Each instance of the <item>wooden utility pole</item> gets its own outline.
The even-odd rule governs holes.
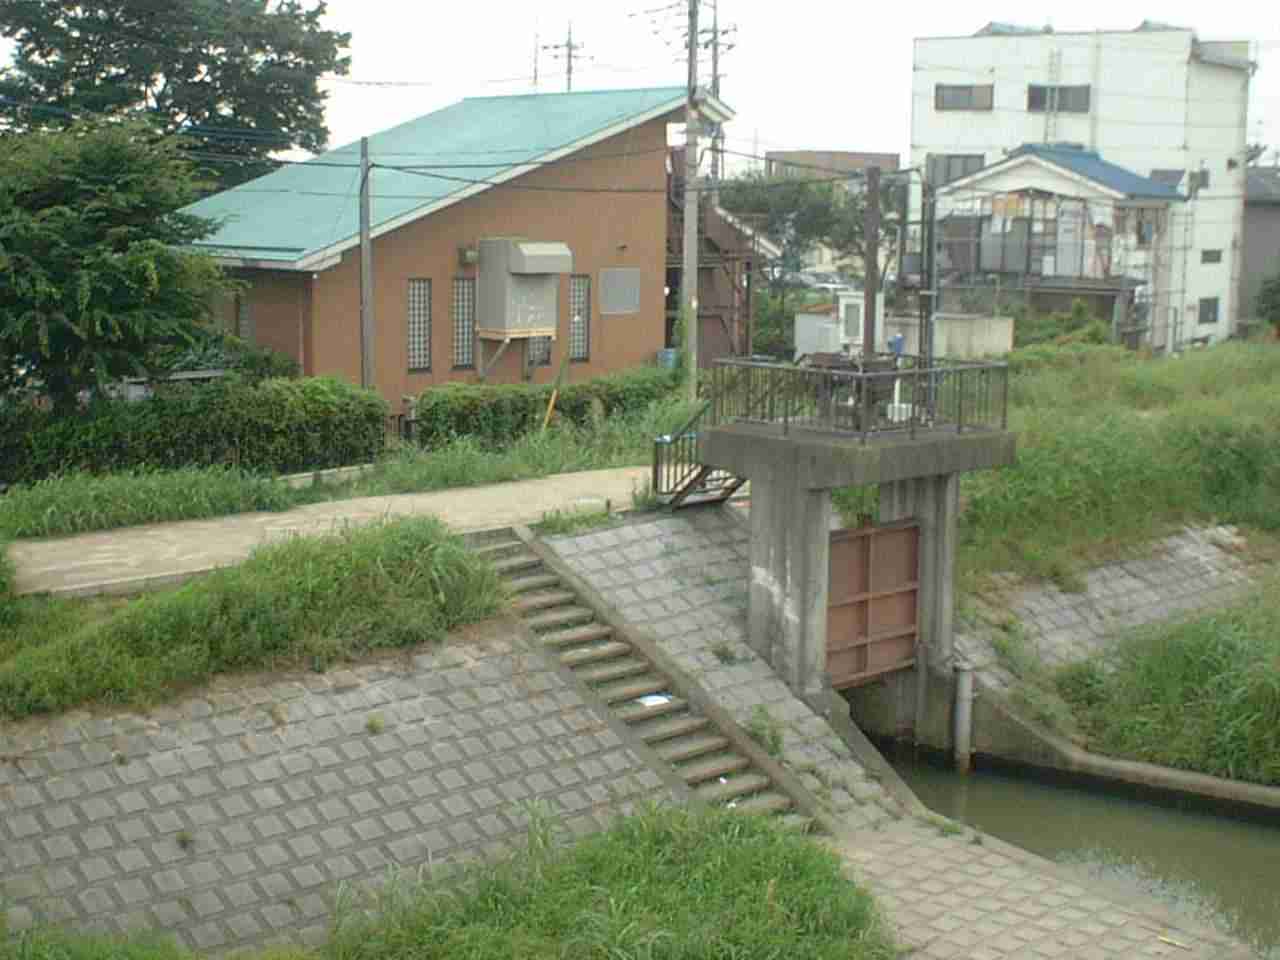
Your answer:
[[[375,382],[374,365],[374,313],[371,226],[371,167],[368,149],[368,138],[364,136],[361,140],[360,164],[361,168],[359,213],[360,259],[360,323],[361,345],[361,386],[367,388],[373,388]]]
[[[699,0],[688,0],[688,81],[686,115],[684,210],[681,306],[685,327],[687,361],[690,366],[687,389],[689,402],[695,403],[697,399],[699,361],[698,350],[698,235],[699,197],[697,185],[698,159],[697,71],[699,42],[698,23]]]
[[[712,30],[712,68],[711,93],[716,98],[720,98],[720,43],[721,37],[718,16],[718,0],[712,0],[713,25]],[[722,170],[722,131],[717,123],[713,136],[711,162],[712,166],[711,177],[714,185],[718,188]]]
[[[578,52],[584,48],[584,44],[574,42],[572,31],[572,21],[568,23],[567,41],[561,44],[547,45],[541,48],[552,52],[558,57],[561,50],[566,60],[566,86],[568,92],[572,92],[574,60]],[[535,86],[536,84],[536,70],[535,72]]]
[[[863,355],[869,358],[875,354],[875,339],[877,304],[879,288],[879,275],[880,217],[881,213],[880,196],[881,171],[879,166],[873,166],[866,169],[865,187],[866,193],[864,209],[864,308],[863,331]]]

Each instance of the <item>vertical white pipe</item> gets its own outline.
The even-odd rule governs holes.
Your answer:
[[[974,692],[973,673],[969,666],[957,665],[955,672],[954,734],[954,755],[957,772],[963,775],[971,773],[972,757],[972,712]]]

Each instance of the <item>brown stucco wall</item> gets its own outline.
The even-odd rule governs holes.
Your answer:
[[[602,142],[566,160],[532,172],[514,182],[523,186],[653,190],[649,193],[571,193],[498,187],[484,192],[374,240],[376,355],[377,388],[397,410],[403,396],[449,380],[477,380],[476,371],[453,369],[452,285],[455,275],[475,276],[475,267],[460,267],[459,247],[474,247],[482,236],[514,236],[567,243],[574,256],[574,272],[592,277],[589,361],[571,363],[568,376],[574,381],[651,362],[663,344],[666,225],[666,117]],[[359,300],[360,250],[346,251],[340,264],[320,273],[294,276],[260,272],[253,277],[252,301],[258,342],[304,359],[305,373],[360,380]],[[410,277],[432,280],[432,369],[410,374],[407,362],[407,288]],[[635,315],[600,317],[599,270],[609,267],[638,267],[641,271],[641,311]],[[553,344],[551,365],[534,369],[535,382],[553,381],[568,341],[568,276],[561,278],[558,340]],[[489,382],[515,382],[523,379],[523,346],[515,341],[490,373]],[[484,355],[491,358],[497,344],[487,343]]]

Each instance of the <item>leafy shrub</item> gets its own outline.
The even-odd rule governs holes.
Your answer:
[[[553,388],[549,385],[509,384],[497,385],[448,384],[426,390],[418,399],[416,407],[416,440],[424,446],[435,447],[461,437],[472,437],[487,445],[502,446],[540,426],[545,416]],[[638,368],[627,372],[563,386],[557,398],[556,413],[560,421],[579,426],[588,426],[606,419],[639,412],[670,395],[678,382],[678,373],[657,368]]]
[[[1084,301],[1077,299],[1072,302],[1070,311],[1066,313],[1028,313],[1016,319],[1014,332],[1015,348],[1037,344],[1060,342],[1106,343],[1109,338],[1109,330],[1105,323],[1094,316]]]
[[[59,710],[88,702],[143,703],[223,672],[304,664],[316,668],[378,648],[402,647],[441,638],[448,629],[495,613],[501,593],[497,575],[433,518],[414,518],[342,532],[323,538],[295,538],[260,548],[242,565],[219,570],[170,593],[147,595],[76,631],[18,645],[10,658],[0,661],[0,716],[17,717]]]
[[[1254,310],[1257,318],[1265,323],[1271,325],[1280,335],[1280,271],[1263,282],[1255,301]]]
[[[155,522],[199,519],[258,510],[283,510],[292,503],[289,492],[283,483],[231,467],[216,466],[169,471],[131,470],[100,476],[78,473],[47,478],[33,484],[13,486],[0,500],[0,537],[40,537],[64,535]]]
[[[212,334],[188,346],[180,348],[162,348],[153,352],[149,359],[150,366],[160,372],[225,370],[234,372],[253,382],[273,378],[297,378],[300,372],[299,364],[293,358],[265,347],[259,347],[233,336],[222,334]]]
[[[383,449],[387,405],[378,395],[332,378],[276,379],[252,383],[235,379],[199,386],[161,387],[153,397],[133,403],[101,400],[74,414],[56,415],[25,404],[0,405],[0,483],[29,483],[73,471],[103,473],[142,468],[160,469],[228,464],[259,473],[283,473],[347,465],[370,460]]]

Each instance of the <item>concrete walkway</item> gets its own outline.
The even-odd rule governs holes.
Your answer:
[[[615,509],[631,508],[633,492],[643,487],[650,469],[639,467],[562,474],[540,479],[408,495],[373,497],[308,505],[280,513],[249,513],[207,520],[149,525],[55,539],[19,541],[11,546],[10,555],[16,565],[18,593],[42,592],[71,596],[137,591],[177,583],[194,575],[241,562],[261,543],[295,534],[319,534],[347,524],[364,524],[391,516],[435,514],[457,532],[538,522],[549,512],[587,507],[602,509],[607,498]]]

